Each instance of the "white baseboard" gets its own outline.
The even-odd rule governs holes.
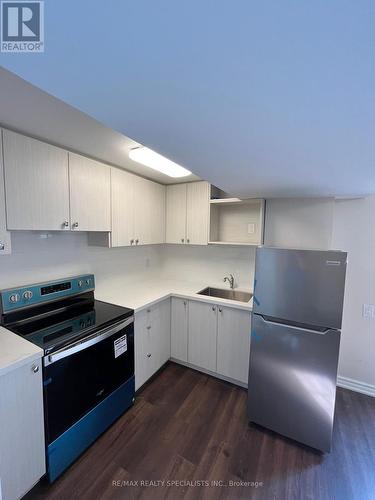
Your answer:
[[[372,385],[352,379],[346,377],[338,376],[337,383],[338,386],[347,389],[370,396],[375,397],[375,385]]]
[[[370,396],[375,397],[375,385],[372,385],[365,383],[346,377],[338,376],[337,381],[337,386],[356,392]],[[247,389],[247,384],[210,371],[186,362],[171,357],[170,360],[176,363],[196,370],[201,372],[242,387]]]

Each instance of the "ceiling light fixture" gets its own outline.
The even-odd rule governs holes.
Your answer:
[[[183,177],[190,175],[191,173],[190,171],[177,164],[163,156],[146,147],[137,147],[129,151],[129,158],[134,161],[147,166],[164,174],[174,178]]]

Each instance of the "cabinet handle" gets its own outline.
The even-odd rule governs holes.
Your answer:
[[[216,311],[216,307],[214,305],[212,308],[212,311]]]
[[[63,227],[68,228],[69,227],[69,223],[67,220],[63,222]]]
[[[39,370],[39,366],[37,365],[32,365],[32,369],[33,373],[37,373]]]
[[[150,358],[151,357],[151,353],[147,353],[147,357]]]
[[[151,311],[151,309],[147,309],[147,313],[150,313]]]
[[[220,313],[222,312],[222,308],[220,306],[219,309],[218,309]]]
[[[190,239],[187,239],[187,243],[189,244],[190,243]]]
[[[5,244],[1,242],[0,243],[0,251],[6,250],[5,249]]]
[[[181,238],[181,242],[184,243],[184,238]]]
[[[146,329],[149,330],[151,329],[151,326],[147,326]]]
[[[78,228],[79,224],[77,221],[73,223],[73,228]]]
[[[139,241],[139,239],[136,239],[135,242],[136,245],[138,245]]]
[[[131,239],[130,241],[130,245],[133,245],[134,241],[134,239]]]
[[[183,301],[184,306],[186,307],[187,303],[187,301]]]

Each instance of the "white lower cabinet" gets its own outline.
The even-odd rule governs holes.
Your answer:
[[[250,348],[251,316],[250,311],[223,306],[211,302],[195,301],[178,298],[172,298],[171,305],[171,358],[217,374],[241,384],[248,384],[248,373]]]
[[[0,377],[0,477],[1,481],[0,498],[4,500],[14,500],[23,496],[45,473],[45,450],[43,404],[42,373],[41,358],[33,362],[28,363],[5,374]]]
[[[249,355],[250,351],[250,341],[251,319],[250,312],[242,310],[219,306],[218,309],[218,324],[217,347],[217,372],[222,375],[241,382],[247,384],[248,380]]]
[[[135,386],[137,391],[170,357],[170,321],[171,317],[170,302],[169,298],[135,314]]]
[[[189,303],[187,299],[172,297],[171,302],[171,358],[186,362],[188,361],[188,317]]]
[[[216,357],[217,335],[217,306],[210,303],[190,301],[188,319],[189,323],[188,338],[188,362],[192,364],[206,369],[212,371],[216,371]]]

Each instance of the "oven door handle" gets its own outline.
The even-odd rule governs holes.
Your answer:
[[[134,322],[134,315],[125,320],[112,326],[102,330],[98,333],[89,337],[84,338],[65,348],[57,351],[51,354],[44,357],[44,366],[47,366],[57,361],[76,353],[86,349],[92,346],[117,333],[128,326]]]

